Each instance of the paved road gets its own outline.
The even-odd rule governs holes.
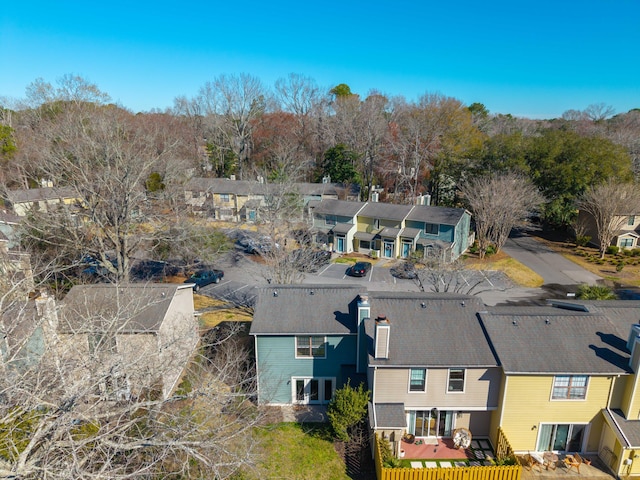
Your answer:
[[[586,270],[555,252],[539,241],[523,232],[514,231],[508,240],[503,250],[506,254],[535,271],[544,279],[544,284],[569,285],[575,285],[584,283],[594,284],[602,278]]]

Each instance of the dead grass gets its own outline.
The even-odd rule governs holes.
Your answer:
[[[522,287],[535,288],[542,286],[544,282],[543,278],[535,272],[526,266],[502,252],[480,259],[476,256],[468,256],[464,264],[469,268],[481,270],[497,270],[506,274],[513,282]]]
[[[535,237],[556,252],[585,269],[603,278],[611,286],[619,285],[632,286],[640,286],[640,257],[628,256],[620,253],[616,255],[606,255],[603,263],[599,263],[597,259],[598,255],[598,249],[590,247],[576,247],[572,242],[551,240],[547,238]],[[624,261],[624,265],[621,271],[617,271],[616,266],[620,261]]]

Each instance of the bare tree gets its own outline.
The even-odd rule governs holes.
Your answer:
[[[221,75],[211,82],[207,82],[200,90],[195,102],[200,105],[199,110],[206,116],[205,120],[206,130],[211,130],[214,137],[224,139],[224,148],[229,148],[234,154],[238,162],[238,172],[241,179],[244,175],[244,168],[250,157],[252,146],[252,122],[266,110],[267,101],[266,90],[258,78],[247,74],[235,75]]]
[[[475,270],[467,270],[462,259],[457,259],[450,261],[441,249],[435,248],[428,257],[420,259],[413,259],[415,276],[414,281],[421,291],[461,293],[464,294],[476,294],[482,291],[482,287],[487,284],[487,280],[489,280],[497,274],[494,272],[486,272]]]
[[[503,247],[512,228],[522,221],[543,202],[543,198],[535,186],[526,178],[518,174],[510,173],[506,174],[482,176],[469,179],[460,185],[460,191],[472,211],[475,224],[480,257],[483,258],[489,245],[493,244],[498,252]]]
[[[607,248],[622,227],[626,224],[629,215],[635,215],[640,209],[640,193],[636,184],[630,183],[621,183],[609,180],[602,184],[588,187],[578,201],[579,208],[589,214],[595,224],[599,245],[600,258],[604,258]]]
[[[140,317],[155,311],[166,298],[139,293],[135,296],[120,295],[113,310],[105,308],[90,295],[83,301],[57,306],[52,298],[40,297],[34,301],[23,299],[3,308],[2,323],[5,344],[0,351],[0,478],[29,479],[162,478],[229,478],[242,467],[252,468],[258,457],[253,430],[262,418],[251,400],[255,394],[255,375],[248,345],[234,328],[219,329],[206,335],[200,353],[194,356],[181,385],[174,393],[166,394],[158,384],[164,373],[176,369],[176,357],[162,352],[193,351],[183,346],[193,345],[194,328],[177,328],[164,337],[163,348],[154,351],[146,347],[159,342],[142,343],[143,332],[126,334],[127,330],[135,330]],[[188,327],[193,320],[184,318],[178,324]],[[44,343],[34,343],[34,339],[45,339]]]

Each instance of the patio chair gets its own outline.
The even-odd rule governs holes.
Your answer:
[[[581,457],[578,453],[575,453],[574,456],[579,462],[589,466],[590,464],[591,466],[591,459],[585,457]]]
[[[582,461],[581,457],[573,455],[566,455],[563,461],[570,472],[571,468],[575,468],[578,474],[580,474],[580,466],[582,462]]]
[[[526,470],[530,471],[536,468],[541,472],[542,470],[542,464],[532,456],[530,452],[523,457],[524,462],[523,465]]]

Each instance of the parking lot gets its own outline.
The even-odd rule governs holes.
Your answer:
[[[258,288],[268,284],[269,270],[255,255],[239,255],[235,254],[221,261],[218,267],[225,270],[225,278],[218,284],[204,286],[199,293],[241,305],[252,305],[255,300]],[[390,267],[396,262],[379,259],[365,277],[352,277],[346,274],[351,263],[335,263],[335,257],[333,262],[321,268],[316,273],[306,273],[303,280],[304,284],[327,284],[331,285],[350,284],[361,284],[370,291],[394,291],[417,292],[421,289],[415,280],[398,278],[391,275]],[[461,286],[457,289],[461,293],[479,293],[490,291],[506,291],[514,286],[502,272],[486,272],[474,270],[465,270],[459,274],[458,281]],[[434,287],[425,280],[424,291],[435,291]],[[443,281],[439,287],[439,291],[446,291],[447,288]],[[450,286],[447,291],[454,291]]]

